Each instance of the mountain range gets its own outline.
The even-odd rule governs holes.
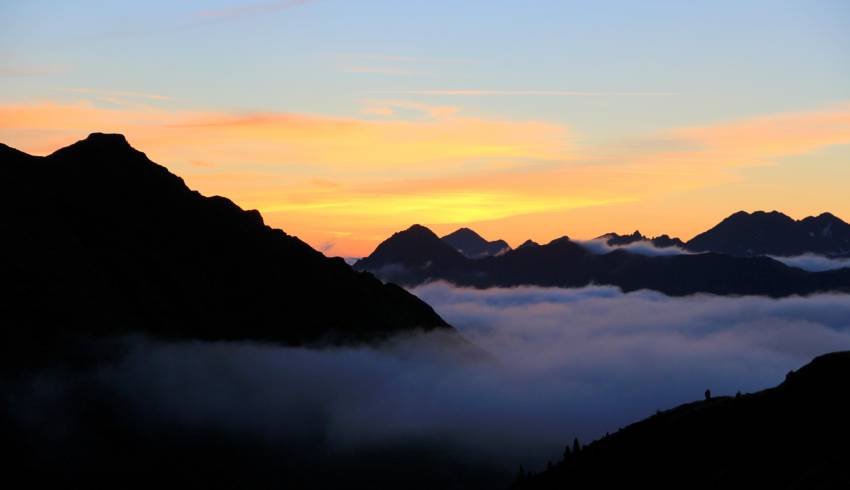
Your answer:
[[[843,257],[850,255],[850,225],[830,213],[823,213],[817,216],[796,220],[778,211],[747,213],[742,211],[733,214],[709,230],[696,236],[687,242],[684,248],[694,252],[710,251],[739,256],[772,255],[777,256],[794,256],[808,253],[828,256]]]
[[[43,348],[54,334],[114,334],[138,332],[169,338],[258,340],[289,344],[373,341],[403,331],[439,329],[453,331],[428,305],[394,284],[385,284],[368,273],[354,271],[340,258],[327,258],[297,238],[265,225],[259,212],[243,210],[222,196],[206,197],[188,188],[183,181],[130,146],[122,135],[97,133],[45,157],[32,156],[0,144],[0,170],[3,174],[0,196],[0,277],[3,291],[3,351],[12,357],[27,340]]]
[[[563,457],[542,473],[530,476],[522,472],[513,487],[519,489],[602,488],[706,489],[729,488],[833,489],[850,487],[850,453],[845,449],[850,430],[846,415],[850,407],[850,400],[845,393],[846,380],[850,373],[850,351],[822,355],[798,370],[790,372],[780,386],[751,394],[714,397],[707,391],[703,400],[666,410],[602,438],[584,447],[577,441],[567,442]]]
[[[850,224],[827,212],[797,220],[777,211],[766,212],[758,211],[751,213],[740,211],[729,216],[715,226],[686,242],[666,234],[649,238],[638,231],[624,235],[613,232],[606,233],[594,239],[615,247],[638,243],[646,243],[658,248],[676,247],[689,252],[714,252],[743,257],[764,255],[781,256],[796,256],[806,254],[813,254],[831,257],[850,257]],[[504,254],[512,249],[504,240],[488,241],[471,229],[463,227],[445,236],[441,239],[468,258],[481,258]],[[534,241],[528,240],[519,246],[537,245]]]
[[[684,252],[713,237],[730,236],[728,230],[733,228],[744,234],[754,229],[758,237],[762,228],[730,227],[727,220],[703,234],[683,246],[681,241],[664,235],[649,240],[638,232],[626,236],[608,234],[598,238],[614,248],[606,253],[596,253],[584,244],[564,236],[543,245],[527,242],[516,249],[473,259],[459,252],[456,247],[421,225],[414,225],[379,244],[373,253],[354,264],[355,269],[373,272],[384,280],[410,286],[433,280],[446,280],[457,285],[483,288],[528,285],[559,287],[578,287],[594,284],[615,285],[626,291],[650,289],[671,295],[706,293],[725,295],[766,295],[775,297],[824,291],[850,291],[850,268],[816,272],[811,272],[788,266],[777,260],[761,255],[728,253],[722,250],[699,253]],[[831,215],[796,222],[790,219],[793,228],[817,222],[831,230],[829,251],[842,254],[844,230],[850,226]],[[650,255],[631,252],[626,246],[642,241],[656,247],[680,247],[683,253]],[[752,213],[745,221],[773,220],[778,213]],[[790,246],[784,248],[776,244],[771,250],[798,250]],[[730,217],[733,224],[738,222],[744,214],[736,213],[737,218]],[[741,237],[745,243],[755,242],[755,238]]]

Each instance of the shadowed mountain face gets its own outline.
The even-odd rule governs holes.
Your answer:
[[[846,381],[850,375],[850,351],[821,356],[788,377],[778,387],[753,394],[712,398],[684,405],[662,412],[601,439],[578,451],[565,451],[565,458],[541,474],[520,479],[515,486],[521,489],[600,488],[744,488],[833,489],[850,487],[850,452],[847,447],[850,425],[847,420],[850,400],[846,395]]]
[[[443,241],[468,258],[474,259],[492,256],[497,256],[512,249],[504,240],[487,241],[476,232],[468,228],[461,228],[441,238]]]
[[[650,289],[671,295],[687,295],[701,292],[724,295],[766,295],[775,297],[824,291],[850,291],[850,268],[816,273],[790,267],[767,257],[740,257],[715,253],[648,256],[618,250],[602,255],[595,254],[566,237],[538,246],[523,246],[498,256],[472,260],[447,246],[425,227],[417,226],[395,235],[381,244],[372,255],[357,262],[355,268],[374,272],[379,277],[407,285],[416,285],[432,280],[445,280],[461,286],[483,287],[510,287],[524,285],[563,287],[579,287],[591,284],[617,285],[625,291]]]
[[[246,339],[298,344],[329,340],[335,342],[366,341],[413,329],[451,329],[430,307],[396,285],[385,285],[370,274],[354,271],[340,259],[328,259],[298,239],[265,225],[258,211],[244,211],[223,196],[205,197],[187,188],[182,180],[131,147],[122,135],[94,134],[47,157],[34,157],[8,147],[0,146],[0,168],[3,174],[0,196],[0,275],[3,285],[4,346],[27,339],[43,342],[49,332],[120,333],[136,330],[164,337],[208,339]]]
[[[850,256],[850,225],[829,213],[824,213],[819,216],[796,220],[776,211],[747,213],[742,211],[730,216],[714,227],[688,241],[686,245],[687,249],[694,251],[711,251],[740,256],[767,255],[792,256],[808,253],[831,256]]]

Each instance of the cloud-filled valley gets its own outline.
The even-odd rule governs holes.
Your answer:
[[[398,339],[381,347],[343,348],[314,350],[249,343],[211,342],[168,342],[131,337],[121,340],[123,355],[113,363],[71,372],[43,372],[7,391],[6,400],[12,414],[53,442],[67,435],[70,445],[86,428],[80,401],[102,400],[136,425],[210,431],[304,453],[365,455],[401,446],[426,448],[452,464],[467,465],[473,460],[488,478],[506,479],[520,463],[533,467],[558,456],[563,444],[577,436],[585,442],[663,409],[699,398],[706,387],[718,394],[754,391],[778,384],[789,371],[826,352],[850,348],[850,295],[821,295],[785,298],[692,296],[674,299],[648,290],[625,294],[610,286],[563,289],[529,287],[481,290],[457,288],[446,283],[432,283],[413,290],[473,343],[487,351],[493,359],[468,362],[443,352],[441,339],[433,335]]]

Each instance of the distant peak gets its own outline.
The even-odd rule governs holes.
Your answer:
[[[407,229],[403,231],[409,231],[413,232],[420,231],[431,231],[430,229],[422,225],[418,224],[413,224]]]
[[[84,141],[88,142],[97,143],[122,144],[128,146],[130,146],[126,138],[123,134],[117,133],[106,133],[96,132],[90,134]]]
[[[418,224],[414,224],[405,230],[395,233],[394,236],[406,236],[429,237],[438,238],[434,232],[428,228],[422,225]]]
[[[462,227],[447,235],[442,238],[461,237],[465,237],[478,239],[485,240],[478,233],[471,229],[467,227]]]
[[[793,221],[794,220],[782,212],[774,210],[770,211],[757,210],[751,213],[744,211],[739,211],[731,215],[724,220],[725,221],[737,220],[751,218],[762,218],[767,217]]]
[[[91,134],[83,140],[78,141],[67,147],[58,150],[53,154],[63,154],[69,151],[72,152],[82,151],[87,152],[98,152],[131,153],[136,151],[129,143],[124,135],[116,133],[101,133],[97,132]]]
[[[553,244],[570,242],[570,238],[566,235],[562,236],[554,239],[549,242],[550,245]]]

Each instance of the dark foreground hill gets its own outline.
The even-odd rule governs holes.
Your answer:
[[[722,295],[766,295],[776,297],[825,291],[850,291],[850,269],[816,272],[809,272],[789,266],[767,257],[744,257],[715,253],[650,256],[618,250],[603,254],[596,254],[565,236],[541,246],[524,246],[497,256],[478,259],[469,259],[450,247],[427,228],[416,225],[407,230],[397,233],[379,245],[371,255],[357,262],[355,268],[372,272],[386,280],[408,285],[415,285],[434,280],[445,280],[458,285],[483,288],[528,285],[551,287],[580,287],[592,284],[615,285],[626,291],[650,289],[670,295],[685,295],[697,293],[708,293]]]
[[[51,340],[68,333],[111,334],[139,331],[161,337],[199,339],[244,339],[292,344],[367,341],[414,329],[451,329],[430,307],[398,286],[382,283],[370,274],[354,271],[340,259],[328,259],[297,238],[265,225],[258,211],[244,211],[229,200],[220,196],[206,197],[188,188],[181,179],[130,146],[122,135],[96,134],[45,157],[34,157],[0,144],[0,271],[3,356],[7,361],[29,343],[48,351]]]
[[[758,393],[714,398],[683,405],[657,414],[592,443],[579,451],[567,450],[563,459],[538,475],[521,478],[514,487],[521,489],[645,488],[656,489],[692,488],[697,489],[762,488],[781,489],[829,489],[850,488],[850,421],[847,416],[850,406],[850,399],[847,395],[847,381],[850,377],[850,351],[820,356],[796,372],[790,373],[781,385]]]

